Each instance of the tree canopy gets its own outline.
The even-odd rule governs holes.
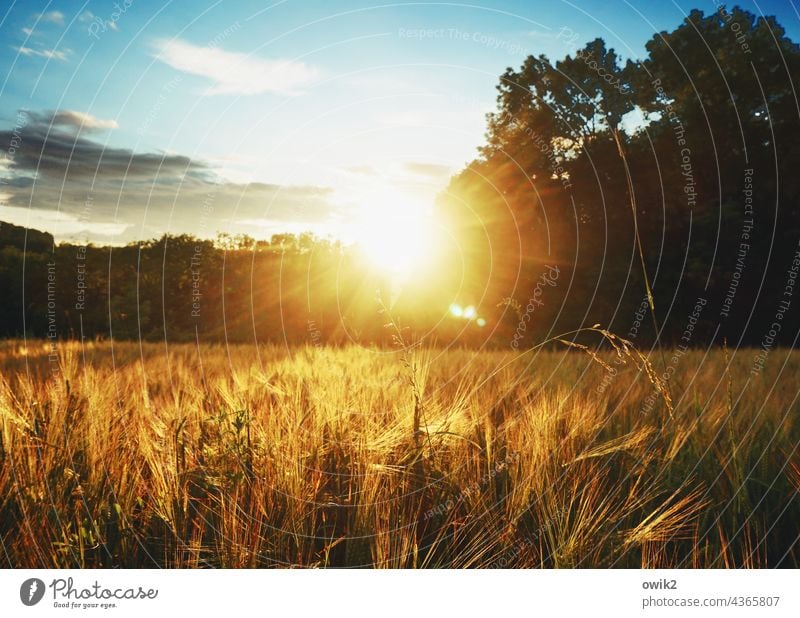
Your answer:
[[[473,295],[513,299],[516,303],[502,305],[496,317],[512,332],[520,318],[509,307],[525,304],[547,264],[558,264],[565,273],[528,330],[530,344],[545,334],[599,322],[625,335],[646,295],[645,272],[652,286],[661,337],[667,342],[679,340],[699,298],[706,300],[700,326],[693,334],[695,344],[714,336],[758,343],[778,304],[800,240],[797,175],[800,116],[794,80],[800,73],[800,51],[773,17],[758,17],[739,8],[721,9],[707,16],[695,9],[675,31],[656,33],[646,45],[647,55],[638,61],[624,60],[600,38],[552,63],[546,56],[526,57],[519,69],[507,68],[498,85],[497,110],[487,118],[486,142],[478,158],[453,179],[441,205],[460,232],[473,271]],[[650,322],[638,335],[653,340],[653,328]]]

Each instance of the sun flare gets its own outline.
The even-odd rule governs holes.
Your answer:
[[[405,280],[412,276],[418,276],[433,266],[435,259],[436,247],[434,230],[435,226],[434,216],[424,204],[418,204],[411,201],[399,204],[384,201],[382,206],[364,211],[355,227],[355,240],[369,264],[378,270],[396,279]]]

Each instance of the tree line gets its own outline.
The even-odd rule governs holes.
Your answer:
[[[276,234],[268,241],[257,241],[249,237],[220,235],[214,240],[202,240],[189,235],[164,235],[160,239],[114,247],[55,242],[50,234],[2,222],[0,226],[0,287],[7,295],[0,309],[1,336],[68,339],[107,339],[227,342],[264,342],[319,345],[352,343],[390,345],[399,331],[412,325],[399,316],[408,316],[416,329],[436,323],[438,303],[429,304],[436,281],[406,286],[399,299],[383,273],[373,268],[357,248],[307,234]],[[464,335],[457,324],[438,329],[437,336],[456,338]]]

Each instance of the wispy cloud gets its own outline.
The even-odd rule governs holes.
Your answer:
[[[103,222],[96,222],[83,219],[80,215],[50,208],[35,209],[25,206],[12,206],[4,203],[4,196],[0,194],[0,205],[2,205],[4,220],[15,221],[19,224],[32,229],[57,231],[60,239],[76,240],[74,239],[86,240],[90,239],[95,242],[121,244],[119,237],[128,229],[133,227],[131,223],[109,221]]]
[[[374,176],[379,174],[372,166],[366,165],[351,165],[342,169],[347,173],[362,176]]]
[[[41,57],[54,60],[67,61],[70,51],[68,50],[42,49],[36,49],[25,46],[22,46],[13,48],[22,55],[34,57]]]
[[[61,26],[65,26],[65,21],[64,14],[56,10],[46,12],[33,15],[37,19],[41,22],[46,22],[55,24]]]
[[[18,52],[23,55],[31,57],[40,57],[55,60],[66,61],[71,51],[67,49],[60,50],[47,48],[40,43],[33,46],[32,39],[42,40],[42,30],[38,25],[49,23],[61,26],[65,26],[64,14],[58,11],[50,11],[48,12],[31,14],[31,19],[36,20],[37,24],[21,28],[21,32],[27,39],[24,44],[13,48]]]
[[[205,93],[210,95],[227,94],[250,95],[267,92],[289,95],[298,94],[318,76],[318,70],[302,62],[280,59],[266,59],[255,57],[242,53],[226,51],[215,47],[199,47],[178,39],[158,41],[156,45],[158,52],[156,57],[163,62],[180,71],[209,79],[215,83]]]
[[[82,23],[96,23],[101,25],[106,28],[116,31],[120,30],[115,20],[105,20],[93,14],[90,10],[86,10],[78,17],[78,21]],[[90,33],[91,31],[91,25],[90,27]]]
[[[435,163],[421,162],[407,162],[404,167],[406,171],[414,175],[421,176],[436,180],[447,179],[453,173],[451,168],[449,166]]]
[[[29,116],[31,121],[44,126],[55,127],[73,132],[92,132],[118,128],[118,123],[112,119],[104,119],[98,118],[87,113],[71,110],[51,110],[44,112],[29,112]]]

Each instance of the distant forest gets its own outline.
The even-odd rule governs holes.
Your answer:
[[[113,247],[61,243],[56,245],[51,235],[4,223],[0,227],[0,286],[7,292],[0,319],[5,337],[30,337],[143,339],[148,340],[232,342],[345,343],[352,341],[382,343],[392,340],[384,326],[392,303],[391,292],[379,273],[372,271],[356,250],[308,235],[279,234],[259,243],[248,237],[219,236],[215,241],[198,239],[187,235],[165,236],[158,240]]]
[[[669,346],[728,342],[729,346],[795,345],[800,321],[800,292],[795,284],[800,264],[800,106],[794,81],[800,74],[800,50],[774,19],[720,6],[713,14],[693,11],[675,31],[654,34],[641,61],[625,61],[600,38],[583,45],[566,29],[559,34],[565,56],[554,63],[544,56],[526,58],[518,69],[507,68],[498,82],[497,110],[487,118],[486,140],[477,159],[453,178],[436,206],[459,248],[427,281],[411,281],[398,295],[349,248],[309,236],[278,235],[268,242],[220,236],[215,242],[177,235],[116,248],[54,243],[50,235],[5,224],[0,227],[1,335],[70,337],[297,343],[386,343],[392,339],[386,322],[397,321],[412,338],[426,337],[429,342],[529,346],[549,336],[597,323],[644,345],[658,339]],[[449,315],[447,310],[450,303],[475,306],[487,325]]]

